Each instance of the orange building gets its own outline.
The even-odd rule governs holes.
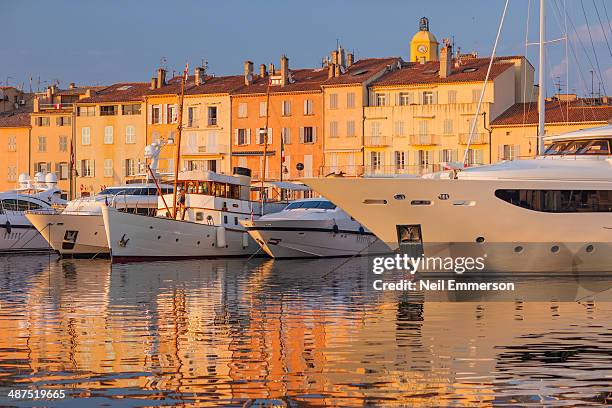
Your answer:
[[[0,172],[0,191],[5,191],[16,187],[19,175],[23,173],[29,174],[30,162],[30,135],[31,129],[30,118],[31,108],[24,108],[0,113]]]
[[[267,122],[268,136],[266,172],[268,180],[291,180],[303,177],[319,176],[319,169],[323,163],[323,93],[320,85],[327,79],[328,72],[327,68],[311,69],[290,69],[288,57],[282,55],[279,71],[271,64],[268,71],[265,65],[260,65],[258,74],[253,73],[253,63],[247,60],[244,65],[244,85],[231,94],[232,136],[232,165],[250,168],[253,173],[253,179],[261,179],[264,159],[264,132]],[[281,151],[284,151],[284,160],[281,159]]]

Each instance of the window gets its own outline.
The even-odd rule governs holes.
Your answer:
[[[104,144],[113,144],[113,127],[111,126],[105,126],[104,129],[104,138],[103,140]]]
[[[304,115],[312,115],[313,113],[313,104],[312,100],[308,99],[306,100],[304,100]]]
[[[406,106],[412,104],[412,93],[406,92],[400,92],[398,97],[399,105],[404,106]]]
[[[430,91],[424,91],[422,94],[422,104],[427,105],[435,104],[434,103],[434,93]]]
[[[557,213],[596,212],[612,212],[612,190],[537,190],[510,189],[506,190],[495,190],[496,197],[513,205],[523,208],[535,211]]]
[[[246,145],[250,144],[250,129],[236,129],[235,132],[235,145]]]
[[[514,160],[518,158],[520,154],[519,151],[520,146],[518,145],[509,145],[505,144],[507,145],[501,145],[500,148],[500,160]]]
[[[338,107],[338,95],[334,93],[335,94],[330,94],[330,101],[329,106],[330,104],[330,109],[337,109]]]
[[[86,117],[89,116],[95,116],[95,106],[83,106],[77,108],[77,115]]]
[[[115,105],[109,105],[107,106],[100,106],[100,115],[103,116],[109,116],[116,115],[117,113],[117,106]]]
[[[543,155],[609,155],[611,151],[610,147],[610,143],[608,140],[598,139],[593,140],[562,141],[552,143],[545,151]]]
[[[67,152],[68,150],[68,137],[66,136],[60,136],[59,139],[59,151],[62,152]]]
[[[338,137],[338,122],[336,121],[331,121],[330,124],[330,137],[334,138]]]
[[[125,115],[139,115],[141,112],[141,104],[128,104],[126,105],[122,105],[122,114]]]
[[[370,126],[371,134],[372,137],[379,137],[381,132],[380,131],[380,122],[376,121],[372,122],[371,122]]]
[[[284,144],[290,144],[291,142],[291,135],[290,128],[282,128],[281,132],[282,142]]]
[[[89,145],[91,144],[90,129],[89,127],[83,127],[82,130],[82,145]]]
[[[112,177],[113,175],[113,160],[111,159],[105,159],[104,162],[104,177]]]
[[[256,139],[256,143],[258,144],[262,144],[262,146],[265,142],[265,137],[266,135],[265,128],[258,128],[257,130]],[[267,143],[268,145],[272,144],[273,140],[272,139],[272,128],[268,128],[267,137]]]
[[[478,103],[480,99],[480,97],[481,91],[477,89],[473,90],[472,91],[472,102],[474,103]]]
[[[17,149],[17,143],[16,136],[9,136],[8,139],[8,151],[16,151]]]
[[[355,108],[355,93],[353,92],[349,92],[351,93],[347,93],[347,108]]]
[[[152,141],[158,143],[160,143],[161,139],[160,133],[157,131],[153,131],[152,134]]]
[[[137,169],[137,165],[136,160],[132,159],[125,159],[125,176],[134,176],[136,173]]]
[[[87,160],[81,160],[81,174],[79,174],[83,177],[94,177],[95,173],[95,164],[93,160],[85,159]]]
[[[46,152],[46,137],[44,136],[39,136],[38,139],[38,151],[41,152]]]
[[[316,140],[316,128],[312,127],[301,127],[300,130],[300,143],[314,143]]]
[[[440,152],[440,162],[443,163],[456,162],[457,160],[458,155],[458,151],[455,149],[442,149]]]
[[[265,117],[267,114],[267,103],[265,102],[260,102],[259,107],[259,116],[261,117]]]
[[[67,126],[71,125],[71,117],[69,116],[58,116],[60,117],[56,117],[56,125],[59,126]]]
[[[349,121],[347,121],[347,129],[346,134],[347,132],[347,137],[354,137],[356,136],[355,129],[355,121],[351,120]]]
[[[131,125],[127,125],[129,126],[126,126],[125,135],[125,143],[128,144],[132,144],[136,143],[136,135],[135,126]]]
[[[35,122],[37,127],[38,126],[50,126],[50,118],[48,117],[36,117]]]
[[[468,152],[467,159],[467,163],[468,165],[481,164],[483,163],[483,150],[479,149],[469,149]]]
[[[208,126],[216,126],[217,124],[217,107],[215,106],[210,106],[212,107],[208,107]]]
[[[404,121],[395,121],[394,124],[394,135],[400,137],[401,137],[405,136],[405,132],[404,130],[405,126],[404,125]]]
[[[415,164],[422,167],[426,167],[433,163],[432,154],[434,152],[423,150],[418,150],[416,151],[415,152]]]
[[[238,117],[241,118],[246,118],[247,116],[247,104],[245,103],[239,103],[238,106]]]
[[[65,162],[61,162],[56,165],[56,171],[58,174],[60,180],[67,180],[69,177],[69,164]]]
[[[379,170],[382,168],[383,164],[383,155],[382,157],[383,152],[375,151],[371,152],[370,153],[370,162],[372,170]]]
[[[168,104],[167,107],[167,113],[168,123],[176,123],[178,120],[178,109],[177,105],[172,104]]]
[[[443,124],[444,128],[443,130],[444,134],[449,135],[453,133],[453,120],[451,119],[444,119],[444,120]]]
[[[188,115],[187,123],[187,127],[194,127],[196,114],[196,108],[194,107],[188,107],[187,111]]]
[[[281,109],[282,115],[283,116],[290,116],[291,114],[291,101],[282,101]]]
[[[375,102],[375,106],[386,106],[387,104],[387,94],[383,93],[375,93],[375,99],[374,97]]]
[[[419,120],[419,136],[424,137],[428,135],[429,133],[429,122],[425,120],[421,120],[420,122]]]
[[[41,162],[34,164],[35,172],[39,172],[45,174],[49,173],[51,170],[51,163]]]
[[[8,168],[8,172],[7,177],[8,181],[16,181],[17,177],[17,170],[15,165],[9,165]]]
[[[152,114],[151,120],[152,124],[160,124],[161,122],[161,106],[157,105],[156,105],[152,107],[151,112],[151,116]]]
[[[457,91],[453,90],[449,90],[451,91],[448,91],[448,104],[453,104],[457,103]]]
[[[403,151],[395,151],[394,154],[394,164],[395,170],[402,170],[406,168],[406,161],[405,152]]]

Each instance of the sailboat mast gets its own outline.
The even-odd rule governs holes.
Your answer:
[[[545,97],[546,93],[545,76],[544,69],[545,71],[545,0],[540,0],[540,22],[539,45],[539,59],[538,80],[539,84],[538,103],[538,148],[537,152],[540,156],[544,151],[545,119]]]
[[[175,143],[176,149],[176,153],[174,167],[174,177],[173,200],[173,210],[172,214],[173,218],[177,219],[177,194],[178,180],[180,157],[181,142],[182,124],[183,105],[184,97],[185,86],[188,74],[188,66],[186,65],[185,71],[181,81],[181,92],[179,100],[178,111],[177,135]]]
[[[261,187],[260,195],[261,203],[261,215],[265,214],[264,213],[264,197],[266,172],[267,162],[268,133],[269,119],[269,110],[270,88],[270,81],[268,81],[267,89],[266,94],[266,109],[265,126],[263,134],[264,138],[264,147],[262,164]]]

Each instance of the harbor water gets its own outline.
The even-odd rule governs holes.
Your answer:
[[[446,291],[373,291],[372,276],[364,259],[291,260],[276,261],[265,258],[112,264],[107,260],[70,260],[51,255],[0,257],[0,406],[123,406],[261,406],[265,402],[279,406],[453,406],[526,405],[577,406],[612,404],[612,303],[609,277],[505,277],[517,285],[512,293],[463,294]],[[49,399],[8,398],[10,390],[65,390],[65,398]]]

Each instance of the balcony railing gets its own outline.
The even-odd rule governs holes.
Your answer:
[[[425,146],[436,145],[440,144],[440,136],[436,134],[411,134],[410,137],[410,144],[412,145]]]
[[[484,133],[474,133],[471,140],[470,144],[476,145],[479,144],[487,144],[489,143],[488,134]],[[459,144],[466,145],[467,145],[470,135],[469,133],[460,133],[459,136]]]
[[[379,147],[390,146],[392,143],[392,137],[388,136],[366,136],[365,139],[365,146],[368,147]]]
[[[40,111],[47,110],[72,110],[72,109],[74,105],[73,103],[57,103],[53,104],[49,103],[41,103],[38,105]]]
[[[441,164],[430,164],[428,165],[386,165],[388,166],[360,165],[328,166],[322,166],[319,171],[322,177],[340,176],[349,177],[391,176],[404,175],[413,175],[417,176],[443,170]]]

